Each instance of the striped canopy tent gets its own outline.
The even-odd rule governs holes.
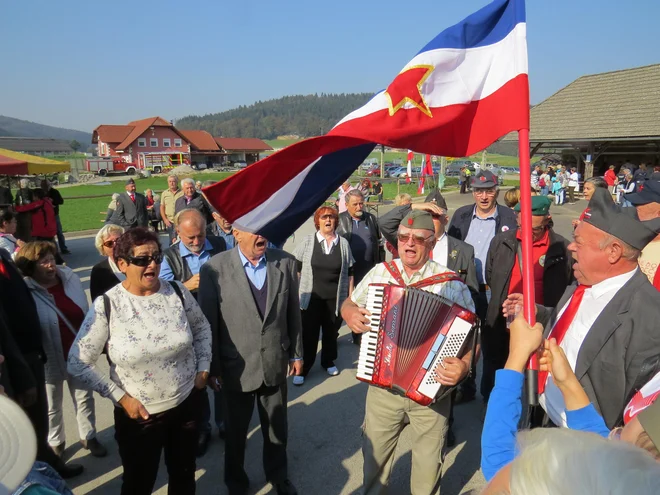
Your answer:
[[[28,175],[49,174],[70,171],[70,164],[65,161],[59,161],[37,156],[6,150],[0,148],[0,174],[5,175]]]

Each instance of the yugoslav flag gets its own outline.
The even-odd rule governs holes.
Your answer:
[[[406,178],[406,182],[409,183],[411,182],[412,172],[412,162],[414,158],[414,152],[410,150],[408,150],[407,159],[407,167]]]
[[[341,120],[328,134],[296,143],[252,165],[219,183],[204,189],[207,198],[220,214],[240,229],[261,234],[276,244],[283,242],[334,192],[369,155],[377,144],[443,156],[457,157],[468,156],[483,149],[508,132],[521,129],[529,129],[529,100],[525,13],[524,0],[496,0],[456,25],[445,30],[424,47],[401,71],[385,89],[377,93],[370,101]]]

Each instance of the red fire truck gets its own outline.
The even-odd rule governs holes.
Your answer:
[[[123,161],[120,157],[107,157],[105,158],[98,157],[91,159],[86,160],[86,171],[97,174],[103,177],[109,174],[120,174],[135,175],[140,168],[136,163],[128,162]]]

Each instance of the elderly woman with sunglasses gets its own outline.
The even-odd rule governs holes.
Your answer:
[[[114,260],[112,255],[114,246],[116,241],[125,231],[123,227],[113,224],[108,224],[101,228],[95,237],[95,247],[104,259],[95,265],[92,269],[90,279],[90,293],[92,301],[112,288],[124,280],[125,276],[119,269]]]
[[[35,241],[27,243],[20,249],[15,258],[16,264],[23,274],[27,286],[35,303],[40,323],[43,346],[46,355],[45,370],[49,430],[48,443],[57,455],[61,456],[65,449],[65,436],[63,412],[63,401],[64,383],[66,380],[72,398],[82,445],[97,457],[104,457],[108,453],[96,438],[94,393],[67,372],[67,358],[75,338],[88,310],[87,298],[79,278],[69,267],[56,265],[57,248],[54,243],[46,241]],[[82,466],[70,466],[78,471],[82,473]]]
[[[126,279],[95,300],[72,347],[68,365],[69,372],[114,403],[115,436],[124,471],[121,494],[151,494],[157,475],[162,450],[169,476],[169,494],[194,494],[199,414],[206,385],[211,357],[211,328],[192,294],[180,283],[163,281],[159,276],[163,256],[158,236],[144,228],[134,228],[123,234],[114,244],[113,257]],[[109,378],[96,363],[105,348],[110,362]]]
[[[354,261],[348,241],[336,233],[339,212],[333,207],[320,207],[314,214],[314,222],[317,232],[305,237],[293,254],[297,258],[300,277],[299,297],[302,314],[303,336],[303,374],[293,378],[293,385],[302,385],[316,358],[320,330],[322,329],[321,365],[331,377],[338,375],[339,371],[334,362],[337,357],[337,339],[342,320],[340,313],[341,306],[345,299],[350,296],[353,288],[353,277],[352,268]]]

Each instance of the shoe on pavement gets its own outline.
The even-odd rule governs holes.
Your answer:
[[[82,445],[85,449],[90,450],[91,455],[95,457],[105,457],[108,453],[106,448],[99,442],[97,438],[92,438],[92,439],[80,441]]]
[[[293,377],[293,385],[300,386],[304,384],[305,378],[304,376],[297,375]]]
[[[78,464],[66,464],[59,458],[59,462],[55,462],[52,466],[63,479],[68,479],[79,475],[83,473],[84,469],[82,465]]]
[[[339,371],[337,367],[336,366],[332,366],[328,368],[327,367],[327,371],[328,375],[332,376],[336,376],[339,375]]]
[[[62,249],[61,252],[63,254],[71,254],[71,251],[68,249]]]
[[[218,427],[218,435],[220,439],[225,440],[226,436],[226,427],[224,421],[217,425]]]
[[[455,447],[456,441],[455,435],[452,428],[450,427],[447,432],[446,439],[446,444],[447,448]]]
[[[200,457],[204,456],[208,448],[210,442],[211,434],[210,432],[204,432],[199,434],[198,440],[197,444],[196,457]]]
[[[288,480],[288,479],[275,485],[277,495],[297,495],[297,491],[294,485]]]

